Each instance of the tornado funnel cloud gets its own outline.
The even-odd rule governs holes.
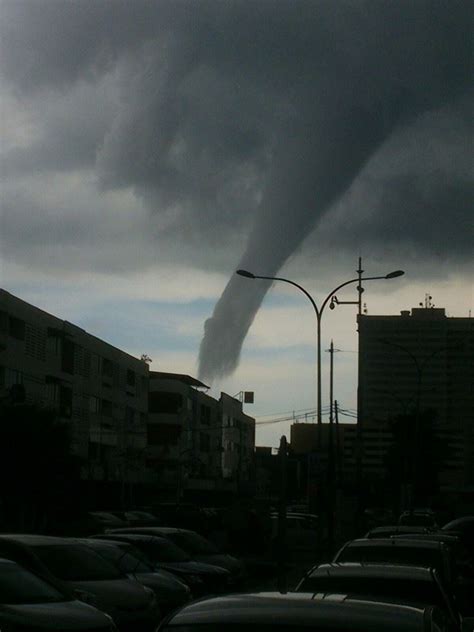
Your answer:
[[[327,207],[345,191],[366,160],[375,150],[387,132],[387,118],[376,112],[358,111],[340,113],[340,118],[335,120],[332,114],[317,117],[303,125],[281,144],[264,197],[247,244],[246,250],[237,267],[265,276],[274,276],[290,256],[294,254]],[[199,357],[199,377],[208,381],[231,374],[238,365],[243,342],[270,285],[266,281],[246,279],[233,275],[214,309],[212,317],[206,321]],[[395,114],[392,126],[397,122]]]

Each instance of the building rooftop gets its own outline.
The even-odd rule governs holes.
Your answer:
[[[150,371],[149,376],[149,380],[158,379],[162,379],[173,380],[178,381],[197,388],[202,388],[209,389],[210,387],[197,379],[188,375],[184,374],[174,373],[155,371]]]

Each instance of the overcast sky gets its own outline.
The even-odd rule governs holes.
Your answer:
[[[359,254],[369,275],[404,268],[405,277],[367,285],[365,296],[369,313],[397,313],[423,302],[426,291],[453,316],[467,316],[472,306],[472,201],[473,197],[472,116],[472,5],[471,1],[298,0],[124,1],[17,0],[0,2],[1,110],[1,285],[7,290],[135,355],[146,353],[153,359],[152,369],[200,375],[216,395],[254,389],[256,403],[246,412],[259,416],[315,408],[315,317],[307,300],[292,287],[238,278],[233,272],[241,266],[260,274],[286,276],[304,285],[319,302],[336,285],[354,276]],[[355,309],[342,306],[324,316],[323,347],[333,338],[337,348],[335,393],[344,408],[355,409],[356,359]],[[257,443],[277,445],[280,434],[288,432],[289,422],[260,427]],[[356,299],[349,289],[340,299]]]

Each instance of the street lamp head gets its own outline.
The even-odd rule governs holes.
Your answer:
[[[237,274],[244,277],[252,279],[255,279],[255,275],[252,273],[246,270],[244,270],[240,269],[236,271],[236,275]]]
[[[387,274],[385,277],[385,279],[390,279],[394,278],[399,277],[405,274],[406,273],[402,270],[397,270]]]

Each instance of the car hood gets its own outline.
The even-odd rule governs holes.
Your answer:
[[[168,562],[158,563],[156,566],[161,569],[169,570],[172,572],[180,572],[188,574],[215,576],[221,575],[222,576],[228,576],[228,571],[221,567],[193,560],[182,562]]]
[[[129,576],[133,579],[135,579],[140,583],[150,588],[158,595],[177,597],[183,596],[183,598],[189,594],[189,589],[187,585],[182,582],[175,576],[163,570],[160,570],[155,572],[141,573],[136,573]]]
[[[40,604],[0,605],[0,625],[10,623],[20,625],[28,625],[32,628],[40,628],[44,626],[45,630],[60,630],[60,632],[98,630],[102,629],[106,631],[110,630],[111,622],[110,618],[102,612],[93,607],[76,600],[72,601]]]
[[[66,582],[70,588],[90,593],[96,597],[99,608],[113,608],[114,610],[133,611],[145,610],[150,604],[150,594],[136,581],[129,579],[116,579],[114,580],[80,581]]]

